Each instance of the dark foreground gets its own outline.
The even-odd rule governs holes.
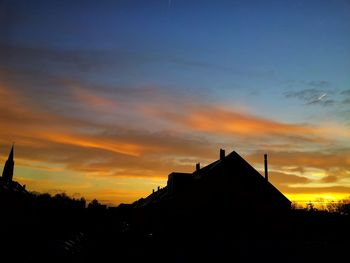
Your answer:
[[[7,214],[1,213],[0,248],[0,262],[198,262],[202,261],[207,262],[350,262],[350,219],[348,215],[317,211],[293,210],[281,220],[273,220],[262,223],[257,219],[236,220],[231,223],[222,218],[211,218],[207,220],[177,224],[175,219],[166,226],[141,227],[134,222],[132,210],[123,207],[111,209],[99,208],[88,209],[78,208],[72,208],[68,210],[59,210],[56,206],[56,210],[17,211],[6,211]]]

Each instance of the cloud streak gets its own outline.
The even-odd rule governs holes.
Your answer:
[[[228,134],[245,136],[260,137],[268,135],[275,136],[286,136],[290,137],[303,134],[312,134],[312,128],[305,125],[292,124],[288,124],[274,121],[254,116],[250,114],[228,110],[223,108],[214,107],[209,105],[202,105],[194,109],[189,109],[189,112],[182,114],[171,112],[165,112],[161,113],[163,117],[183,125],[199,131]]]
[[[334,104],[335,102],[334,100],[330,98],[329,92],[328,92],[324,90],[316,89],[312,88],[314,89],[306,89],[299,91],[289,91],[284,93],[285,97],[288,98],[294,98],[298,99],[302,101],[307,105],[313,105],[330,106]]]

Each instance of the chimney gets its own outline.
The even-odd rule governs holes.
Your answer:
[[[160,186],[158,186],[157,191],[161,190],[160,189]]]
[[[265,178],[268,182],[268,169],[267,158],[267,154],[264,154],[264,162],[265,174]]]
[[[196,171],[197,173],[200,169],[200,163],[196,163]]]
[[[224,149],[220,149],[220,160],[223,160],[225,157],[225,150]]]
[[[156,192],[154,191],[156,190],[152,189],[152,193]]]

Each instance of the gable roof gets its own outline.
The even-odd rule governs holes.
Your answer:
[[[225,160],[228,160],[227,165],[231,168],[227,170],[233,171],[242,170],[240,171],[244,172],[237,175],[251,179],[250,181],[254,181],[254,183],[256,183],[258,187],[266,192],[268,192],[275,197],[281,199],[279,200],[290,204],[291,204],[291,201],[287,198],[269,181],[263,176],[244,159],[237,152],[233,151],[227,156]]]
[[[236,152],[232,151],[231,153],[221,159],[217,160],[210,164],[192,173],[178,173],[174,172],[169,174],[168,185],[160,190],[154,192],[147,197],[134,202],[134,207],[144,207],[150,205],[159,203],[167,200],[176,198],[177,195],[181,195],[183,191],[172,191],[173,187],[170,182],[176,177],[187,184],[184,190],[190,191],[204,181],[214,182],[217,184],[226,184],[225,179],[235,179],[239,181],[241,185],[232,185],[232,191],[235,191],[235,186],[237,187],[244,186],[252,191],[258,190],[260,194],[286,206],[290,206],[291,202],[275,187],[268,181],[256,170]]]

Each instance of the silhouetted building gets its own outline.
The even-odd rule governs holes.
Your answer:
[[[28,193],[25,188],[25,185],[22,186],[21,184],[13,180],[14,166],[14,146],[12,146],[12,147],[7,160],[5,163],[3,171],[2,176],[0,179],[0,192],[7,192],[12,191],[10,192],[24,193]]]
[[[239,221],[247,223],[247,219],[253,221],[265,222],[288,211],[291,206],[291,202],[276,188],[267,180],[267,175],[263,176],[238,154],[234,151],[225,156],[225,151],[221,149],[218,160],[202,168],[197,164],[193,173],[180,173],[174,172],[168,175],[168,179],[167,186],[137,201],[133,204],[136,209],[136,219],[142,224],[160,225],[165,224],[177,224],[180,222],[193,222],[210,225],[227,225]],[[265,166],[267,174],[267,160],[265,156]]]
[[[2,175],[2,180],[3,184],[7,184],[7,185],[11,183],[13,179],[14,163],[14,146],[12,146],[10,153],[4,167]]]

